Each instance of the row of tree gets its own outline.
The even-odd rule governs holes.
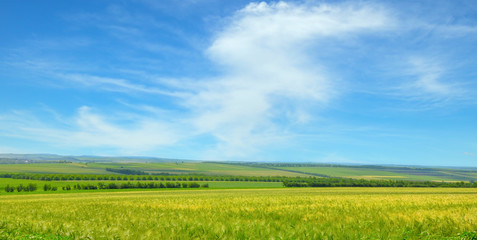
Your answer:
[[[69,174],[50,174],[28,173],[0,173],[0,178],[27,179],[32,180],[55,181],[64,181],[103,180],[135,181],[234,181],[257,182],[282,182],[283,180],[290,179],[287,177],[262,177],[240,176],[221,176],[199,175],[134,175],[99,175]]]
[[[95,184],[76,184],[71,187],[75,190],[80,190],[103,189],[135,189],[150,188],[148,189],[157,188],[207,188],[210,186],[206,183],[201,185],[201,184],[194,182],[183,183],[177,182],[164,182],[166,183],[160,182],[161,183],[154,182],[150,182],[146,183],[140,182],[130,183],[132,182],[122,183],[101,183]],[[69,184],[65,190],[68,190]]]
[[[5,187],[5,191],[8,192],[14,192],[16,190],[18,192],[22,192],[22,191],[26,192],[30,192],[38,190],[37,189],[37,185],[35,184],[29,183],[31,184],[25,185],[21,184],[15,187],[13,186],[8,185]]]
[[[389,180],[368,180],[362,179],[340,178],[311,178],[309,179],[305,179],[305,181],[287,181],[289,180],[283,181],[284,187],[439,187],[462,188],[477,188],[477,182],[472,183],[470,182],[442,182],[420,181]]]
[[[206,183],[201,185],[201,184],[194,182],[167,182],[163,183],[151,182],[147,183],[139,182],[133,183],[129,182],[125,183],[104,183],[100,182],[96,184],[87,183],[89,184],[81,184],[67,185],[62,187],[62,189],[67,191],[72,190],[85,190],[108,189],[139,189],[150,188],[148,189],[157,188],[207,188],[210,186]],[[15,190],[18,192],[31,192],[37,190],[37,184],[31,184],[25,185],[21,184],[17,187],[8,185],[4,188],[6,192],[14,192]],[[44,184],[43,189],[45,191],[57,191],[59,187],[48,184]]]
[[[139,170],[128,169],[120,168],[121,169],[113,168],[106,168],[106,171],[119,173],[127,175],[149,175],[149,174],[143,171]]]
[[[57,191],[57,186],[51,186],[51,184],[44,184],[43,189],[45,191]]]

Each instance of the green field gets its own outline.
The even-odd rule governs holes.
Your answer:
[[[417,176],[413,175],[396,173],[387,171],[383,171],[372,169],[355,168],[347,167],[283,167],[282,169],[288,170],[299,171],[310,173],[314,173],[326,175],[333,177],[359,178],[368,179],[382,179],[405,180],[418,180],[427,181],[438,180],[451,181],[455,179],[443,178],[439,178],[431,176]]]
[[[91,168],[87,165],[83,163],[35,163],[31,164],[0,164],[0,173],[51,173],[74,174],[116,174],[111,172],[106,171],[105,168]]]
[[[375,180],[380,179],[400,180],[421,181],[477,181],[477,172],[473,171],[458,170],[452,169],[438,169],[426,168],[422,169],[418,168],[401,168],[370,166],[352,167],[354,166],[341,166],[337,165],[332,167],[324,166],[311,166],[289,167],[274,167],[274,169],[279,169],[288,171],[299,172],[306,174],[316,174],[325,175],[331,177],[337,177],[371,179]]]
[[[115,168],[123,167],[128,169],[139,170],[151,173],[160,173],[183,174],[197,174],[220,175],[245,176],[308,176],[307,174],[303,174],[279,170],[262,168],[243,165],[203,162],[191,162],[159,163],[131,163],[126,162],[124,163],[89,163],[88,167],[96,169]]]
[[[233,164],[217,162],[205,162],[177,161],[175,162],[84,162],[62,163],[6,164],[0,164],[0,173],[42,173],[75,174],[118,174],[118,173],[106,171],[106,168],[123,169],[142,171],[149,174],[198,175],[245,176],[276,176],[299,177],[319,176],[338,177],[375,180],[382,179],[400,180],[421,181],[446,181],[450,182],[457,181],[477,181],[477,171],[453,169],[399,167],[367,166],[322,165],[310,164],[305,164],[298,166],[289,166],[286,164],[275,164],[273,167],[266,164]]]
[[[169,191],[90,192],[61,194],[0,195],[0,239],[152,239],[470,239],[477,227],[477,189],[382,188],[307,188],[297,189],[283,188],[281,189],[212,189]]]
[[[0,178],[0,239],[252,239],[477,239],[477,199],[477,188],[367,188],[363,187],[347,188],[287,188],[280,182],[266,182],[268,176],[307,177],[321,175],[350,178],[437,181],[454,181],[458,178],[472,180],[476,172],[453,169],[401,168],[362,166],[358,167],[314,165],[296,166],[257,164],[233,164],[195,161],[150,163],[130,162],[86,162],[18,164],[0,164],[0,173],[26,173],[82,175],[86,179],[88,175],[111,175],[120,173],[105,171],[109,168],[143,171],[147,174],[161,174],[186,175],[188,179],[193,177],[201,185],[207,183],[209,187],[196,189],[182,188],[63,190],[67,185],[84,184],[140,182],[145,183],[166,183],[160,179],[174,179],[164,175],[147,177],[158,177],[158,180],[68,180],[54,181]],[[39,187],[35,192],[5,192],[5,186],[27,185],[31,183]],[[258,181],[229,177],[227,182],[219,176],[259,176],[266,177]],[[58,187],[57,191],[43,191],[44,184]],[[225,181],[199,181],[205,175],[216,176],[210,179]]]
[[[173,174],[192,174],[215,175],[248,176],[308,176],[310,175],[304,174],[272,169],[268,169],[243,165],[237,165],[214,163],[203,162],[167,163],[134,163],[130,162],[116,163],[45,163],[23,164],[0,164],[0,173],[51,173],[74,174],[118,174],[106,171],[106,168],[124,168],[143,171],[147,173],[156,174],[164,173]]]

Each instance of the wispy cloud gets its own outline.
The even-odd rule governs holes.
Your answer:
[[[181,129],[176,129],[176,127],[165,121],[158,120],[156,116],[136,116],[133,118],[125,118],[124,115],[112,115],[104,113],[99,113],[86,106],[82,106],[77,112],[75,116],[67,121],[60,125],[54,124],[48,124],[27,112],[14,112],[0,116],[0,120],[3,124],[0,128],[2,135],[46,142],[59,146],[72,147],[107,147],[117,149],[120,151],[130,153],[137,153],[176,143],[180,138]]]
[[[430,110],[458,101],[464,101],[470,98],[472,94],[464,88],[468,82],[455,77],[455,70],[447,62],[445,58],[441,58],[421,56],[413,56],[408,58],[401,63],[395,64],[396,69],[393,74],[399,75],[401,80],[397,85],[388,87],[391,91],[385,92],[391,96],[396,97],[410,103],[409,107],[413,109]]]
[[[410,58],[410,69],[409,74],[415,77],[411,84],[407,85],[411,88],[416,89],[425,93],[442,96],[448,96],[456,93],[457,89],[453,85],[443,83],[441,78],[445,73],[446,71],[443,66],[430,60],[421,58],[415,58]]]
[[[88,75],[72,74],[60,74],[58,76],[66,81],[72,81],[77,83],[86,87],[95,88],[99,88],[103,91],[111,91],[127,93],[143,93],[164,95],[174,97],[184,97],[186,93],[165,90],[155,87],[132,83],[128,80],[116,78],[102,77]]]

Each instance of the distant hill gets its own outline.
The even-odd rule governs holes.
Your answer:
[[[6,154],[0,154],[0,164],[13,164],[32,163],[65,162],[156,162],[160,163],[161,162],[194,161],[192,160],[175,159],[163,158],[152,157],[130,156],[110,157],[100,156],[89,156],[85,155],[79,156],[70,156],[51,154],[12,154],[8,153]]]

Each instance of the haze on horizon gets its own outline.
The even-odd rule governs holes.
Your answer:
[[[148,156],[169,158],[256,161],[325,162],[451,166],[477,166],[477,4],[473,1],[268,1],[264,2],[203,0],[165,1],[140,0],[119,2],[97,1],[68,2],[58,1],[3,1],[0,13],[0,153],[50,153],[67,155]]]

